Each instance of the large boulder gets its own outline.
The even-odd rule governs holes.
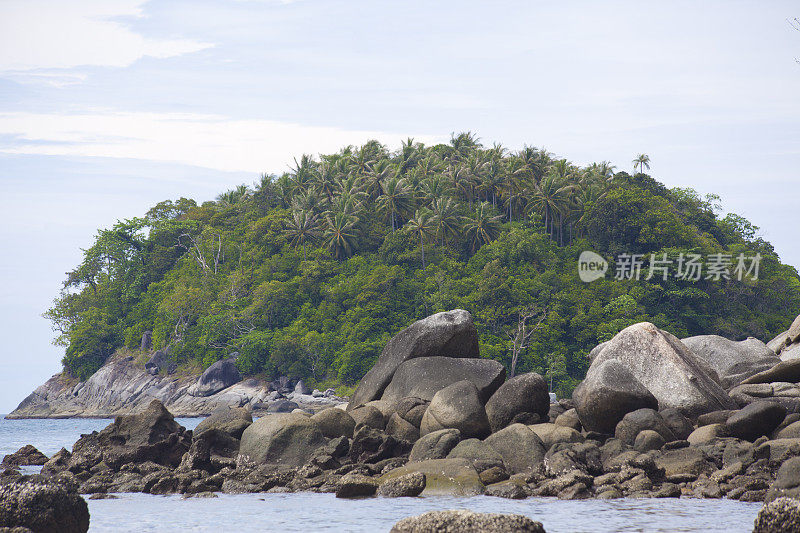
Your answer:
[[[752,337],[742,341],[733,341],[717,335],[702,335],[683,339],[682,342],[700,359],[707,363],[717,374],[723,387],[727,389],[737,385],[751,376],[768,369],[780,362],[780,358],[776,355],[774,351],[761,341]]]
[[[471,438],[460,442],[453,448],[447,456],[447,458],[462,458],[472,461],[474,465],[477,464],[482,465],[477,469],[482,470],[488,467],[497,466],[503,467],[503,463],[502,456],[495,450],[485,442],[475,438]]]
[[[446,387],[435,394],[422,419],[420,429],[421,435],[444,429],[458,429],[464,439],[473,437],[482,438],[490,434],[491,430],[484,406],[481,400],[479,390],[471,381],[463,380]]]
[[[242,435],[238,461],[246,463],[267,464],[277,464],[289,466],[301,466],[308,462],[319,448],[326,443],[326,439],[316,423],[307,416],[295,413],[270,415],[260,418],[247,428]]]
[[[2,465],[9,466],[14,466],[32,465],[41,466],[48,462],[48,457],[41,452],[32,445],[29,444],[22,447],[16,452],[3,456]]]
[[[786,416],[786,408],[774,402],[766,401],[759,401],[750,404],[730,416],[725,423],[727,431],[730,436],[746,440],[753,441],[762,435],[768,435],[779,426]]]
[[[621,362],[615,359],[610,359],[592,365],[584,380],[572,393],[576,411],[583,427],[588,430],[608,434],[613,433],[618,423],[628,413],[643,408],[658,409],[658,400],[632,374]]]
[[[543,462],[546,451],[545,447],[540,437],[528,427],[522,424],[515,423],[489,436],[484,441],[501,455],[508,471],[512,473],[519,473],[531,471]]]
[[[84,533],[88,531],[90,518],[87,504],[74,488],[62,483],[58,483],[36,476],[25,480],[0,482],[0,528],[22,527],[38,533]]]
[[[319,412],[312,416],[311,420],[315,422],[324,436],[328,438],[334,438],[342,436],[352,438],[355,429],[356,423],[353,417],[342,409],[335,407],[330,407]]]
[[[458,429],[444,429],[426,434],[414,443],[409,456],[409,462],[415,462],[433,459],[444,459],[454,447],[458,444],[461,439],[461,435]]]
[[[486,404],[486,411],[492,431],[497,431],[509,425],[515,416],[525,413],[538,414],[542,419],[546,419],[550,406],[548,387],[544,379],[538,373],[526,373],[510,379],[499,387]]]
[[[483,403],[504,383],[506,373],[503,365],[496,361],[488,359],[461,359],[445,357],[423,357],[406,361],[398,367],[391,381],[383,393],[382,400],[395,404],[405,397],[414,397],[430,401],[438,391],[458,381],[467,380],[472,382],[479,391]]]
[[[715,379],[713,370],[670,333],[661,330],[651,323],[644,322],[632,325],[618,333],[600,352],[592,362],[592,366],[598,365],[607,360],[616,359],[626,367],[634,377],[656,397],[660,408],[676,408],[688,417],[695,417],[706,412],[723,409],[734,409],[736,405]]]
[[[140,463],[151,461],[165,466],[176,467],[191,444],[191,434],[175,421],[173,416],[159,400],[153,400],[147,408],[141,412],[131,415],[122,415],[100,432],[84,435],[74,444],[69,464],[70,470],[76,472],[88,470],[102,461],[114,470],[128,463]]]
[[[487,513],[479,513],[467,510],[447,510],[443,511],[430,511],[423,514],[402,519],[392,528],[390,533],[448,532],[471,533],[482,533],[490,531],[496,533],[545,533],[542,524],[522,515],[518,515]]]
[[[466,311],[457,309],[451,311],[438,313],[416,322],[394,336],[386,345],[376,363],[366,374],[351,397],[348,410],[355,408],[372,400],[379,399],[399,366],[406,361],[415,358],[437,356],[460,358],[479,358],[478,337],[471,315]]]
[[[204,397],[212,395],[239,382],[242,378],[235,364],[235,357],[220,360],[214,363],[202,373],[195,384],[187,390],[188,394],[193,396]]]
[[[213,411],[211,415],[199,423],[193,431],[193,435],[196,437],[209,430],[214,429],[224,432],[237,439],[240,439],[243,432],[253,421],[250,409],[231,406],[224,406]]]
[[[765,499],[768,502],[780,497],[788,497],[796,499],[800,499],[800,457],[792,457],[782,463],[777,473],[776,478],[770,487]]]
[[[382,476],[378,481],[382,484],[414,472],[419,472],[425,475],[426,481],[425,489],[422,493],[423,496],[438,495],[470,496],[483,494],[485,488],[477,472],[469,460],[459,458],[436,459],[410,463],[390,471]]]

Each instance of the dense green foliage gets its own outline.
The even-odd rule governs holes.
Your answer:
[[[355,383],[371,366],[389,337],[413,321],[443,309],[464,308],[472,313],[479,328],[482,354],[510,366],[513,353],[518,353],[517,372],[535,370],[548,375],[557,391],[568,392],[586,371],[588,350],[632,323],[647,320],[680,336],[712,332],[737,339],[750,335],[765,339],[781,331],[800,311],[800,283],[796,270],[780,263],[771,246],[756,236],[757,229],[738,215],[717,216],[716,197],[701,198],[694,190],[668,189],[644,173],[615,172],[607,162],[580,168],[531,147],[510,155],[502,147],[483,148],[471,134],[459,134],[448,145],[425,147],[408,139],[395,154],[376,142],[316,159],[304,155],[290,174],[265,176],[253,187],[242,186],[201,205],[187,199],[161,202],[143,216],[101,231],[79,266],[69,274],[61,295],[47,313],[66,348],[65,370],[83,380],[89,376],[120,346],[137,347],[144,331],[152,330],[154,347],[168,347],[177,363],[207,365],[236,350],[242,372],[272,376],[284,374],[317,382]],[[763,255],[759,279],[682,281],[677,279],[614,280],[613,275],[585,284],[577,276],[577,256],[588,248],[612,258],[621,253],[666,254],[674,259],[682,252]],[[649,169],[649,160],[644,154],[633,161],[640,172]]]

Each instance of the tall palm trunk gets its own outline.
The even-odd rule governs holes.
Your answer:
[[[421,249],[422,265],[423,271],[425,268],[425,260],[424,247],[424,243],[422,233],[420,233],[420,243]]]

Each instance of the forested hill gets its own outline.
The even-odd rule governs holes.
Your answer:
[[[719,216],[718,197],[702,197],[692,189],[670,189],[650,177],[647,156],[639,157],[633,177],[604,162],[581,168],[533,147],[511,153],[499,146],[484,147],[469,133],[454,136],[450,143],[428,147],[408,139],[396,153],[375,142],[316,158],[301,156],[292,172],[279,176],[264,175],[254,186],[241,186],[201,205],[186,198],[158,203],[140,219],[124,220],[98,233],[81,264],[68,274],[62,293],[45,316],[53,321],[58,343],[67,347],[63,361],[67,373],[85,380],[116,350],[137,349],[144,331],[152,331],[154,348],[170,347],[170,355],[178,364],[198,369],[237,351],[243,373],[302,378],[320,386],[353,384],[370,368],[389,337],[416,319],[441,311],[460,307],[471,312],[479,329],[482,355],[510,365],[515,346],[519,356],[516,372],[535,370],[545,374],[559,391],[568,392],[586,371],[588,350],[634,322],[650,321],[680,337],[711,332],[732,338],[754,336],[765,340],[784,330],[800,310],[800,282],[796,269],[780,263],[771,245],[757,236],[757,228],[737,215]],[[678,262],[684,253],[732,256],[730,278],[689,280],[659,274],[647,279],[649,253]],[[612,260],[622,254],[646,254],[641,279],[614,279],[615,264],[603,279],[584,284],[578,277],[577,258],[583,250],[592,250]],[[762,255],[758,279],[739,278],[732,272],[739,254]],[[514,343],[522,321],[527,341]]]

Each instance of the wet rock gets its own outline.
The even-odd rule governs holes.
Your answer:
[[[424,474],[426,478],[426,485],[422,495],[446,495],[469,496],[482,494],[485,488],[479,477],[478,473],[467,459],[451,459],[437,459],[414,462],[388,472],[380,477],[380,484],[414,472],[419,472]]]
[[[2,463],[5,466],[11,466],[44,465],[48,460],[47,456],[45,455],[33,446],[29,444],[22,447],[16,452],[4,456]]]
[[[508,471],[512,473],[520,473],[532,470],[542,463],[546,452],[541,439],[527,426],[520,424],[513,424],[487,437],[485,442],[501,455]]]
[[[767,401],[762,401],[749,404],[739,411],[731,415],[726,421],[725,426],[729,434],[734,437],[752,441],[761,436],[770,434],[782,422],[786,415],[786,408],[776,403]]]
[[[412,472],[382,482],[379,486],[377,491],[377,495],[387,497],[414,497],[418,496],[424,491],[426,483],[426,475],[422,472]]]
[[[800,499],[800,457],[793,457],[783,462],[777,473],[775,481],[770,487],[765,500],[768,502],[780,497],[788,497]]]
[[[586,474],[593,475],[598,475],[602,473],[603,469],[600,450],[597,445],[591,442],[585,443],[557,443],[552,446],[545,455],[544,462],[547,473],[552,476],[556,476],[573,471],[580,471]]]
[[[418,321],[397,334],[387,343],[376,363],[362,379],[352,397],[348,406],[349,411],[372,400],[379,399],[390,382],[397,369],[403,362],[420,357],[440,356],[458,358],[479,358],[478,337],[471,315],[466,311],[458,309],[433,315]]]
[[[224,406],[217,409],[208,417],[199,423],[192,433],[196,437],[211,429],[216,429],[224,432],[237,439],[240,439],[243,432],[253,421],[251,411],[247,408],[243,408],[228,406]]]
[[[624,365],[643,386],[653,394],[662,408],[676,408],[686,416],[693,417],[715,410],[736,408],[734,403],[713,377],[714,371],[674,336],[648,323],[639,323],[624,329],[611,340],[594,359],[592,366],[598,365],[607,360],[615,359]]]
[[[410,517],[401,520],[392,528],[391,533],[402,533],[435,532],[483,533],[489,531],[497,533],[545,533],[542,524],[522,515],[493,514],[489,513],[477,513],[465,510],[449,510],[447,511],[431,511],[418,516]]]
[[[510,499],[524,499],[530,496],[531,492],[526,484],[513,480],[507,480],[492,484],[486,487],[485,495]]]
[[[502,456],[488,444],[476,438],[471,438],[460,442],[447,454],[447,458],[462,458],[471,461],[475,467],[477,462],[480,466],[475,468],[481,471],[494,466],[504,467]]]
[[[707,455],[695,447],[689,447],[676,450],[670,450],[662,453],[654,460],[657,467],[664,469],[665,476],[669,477],[677,475],[686,474],[696,477],[704,473],[710,473],[713,469],[711,465],[707,460]]]
[[[766,504],[759,512],[756,518],[754,526],[753,533],[779,533],[800,531],[800,503],[797,499],[781,497]]]
[[[448,386],[435,394],[423,417],[420,428],[420,434],[425,435],[431,432],[443,429],[458,429],[463,437],[474,437],[483,438],[491,432],[488,419],[477,388],[471,381],[463,380]]]
[[[0,482],[0,527],[24,527],[36,532],[85,533],[89,526],[89,511],[85,500],[72,488],[35,476],[24,480]]]
[[[362,426],[356,431],[351,444],[349,454],[351,461],[359,463],[376,463],[385,459],[391,458],[408,452],[407,446],[411,444],[400,441],[382,431],[366,426]]]
[[[350,414],[341,409],[335,407],[331,407],[323,410],[312,416],[311,420],[316,423],[323,435],[328,438],[334,438],[343,436],[348,438],[352,438],[355,429],[356,423],[355,419]]]
[[[537,414],[541,417],[546,417],[550,407],[550,403],[547,382],[537,373],[527,373],[512,378],[501,385],[486,403],[486,411],[492,431],[495,432],[509,425],[516,416],[525,413]]]
[[[263,417],[257,420],[243,432],[239,453],[239,460],[256,464],[271,463],[289,466],[302,466],[313,456],[319,447],[323,446],[326,442],[325,438],[316,423],[308,417],[303,415],[290,413],[291,414],[277,414]]]
[[[479,472],[479,478],[484,485],[491,485],[509,479],[509,475],[503,466],[493,466]]]
[[[352,498],[373,496],[376,492],[378,487],[378,482],[372,478],[358,474],[350,473],[342,477],[338,483],[336,493],[336,498]]]
[[[416,462],[431,459],[441,459],[445,458],[461,439],[460,431],[456,429],[445,429],[429,433],[421,437],[414,445],[410,453],[409,458],[409,462]]]
[[[505,368],[497,361],[485,359],[438,357],[423,357],[406,361],[398,367],[390,383],[383,394],[381,399],[393,404],[405,397],[416,397],[431,401],[437,392],[457,382],[465,380],[472,382],[478,390],[482,405],[505,381]]]
[[[635,450],[642,453],[653,450],[658,450],[662,448],[666,442],[662,435],[655,431],[651,430],[644,430],[638,434],[633,445]]]
[[[658,401],[621,362],[615,359],[610,359],[591,366],[584,381],[573,392],[577,412],[584,429],[610,434],[626,414],[644,408],[658,409]]]
[[[68,469],[69,463],[72,454],[64,448],[62,449],[51,457],[42,467],[41,474],[47,476],[51,476]]]

